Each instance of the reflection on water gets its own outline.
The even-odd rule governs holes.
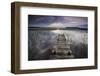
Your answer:
[[[64,34],[66,39],[69,38],[71,40],[72,44],[70,45],[71,47],[71,49],[76,59],[77,58],[87,58],[88,56],[88,52],[87,48],[88,42],[87,44],[88,40],[87,42],[88,38],[87,34],[88,36],[88,34],[86,30],[62,30],[56,29],[58,30],[43,30],[45,31],[41,30],[43,31],[39,30],[41,31],[37,30],[39,31],[32,30],[30,31],[29,29],[28,36],[28,59],[31,60],[48,60],[49,58],[49,54],[50,56],[51,51],[47,49],[52,49],[55,44],[57,41],[57,35],[60,34]]]

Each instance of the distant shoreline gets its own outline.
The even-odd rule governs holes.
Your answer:
[[[74,27],[28,27],[28,30],[88,30],[88,28],[84,28]]]

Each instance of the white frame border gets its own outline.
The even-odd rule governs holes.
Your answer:
[[[33,7],[24,7],[24,6],[20,8],[20,16],[21,20],[20,21],[20,68],[21,70],[30,69],[36,69],[51,68],[67,67],[84,66],[88,66],[92,65],[90,66],[94,65],[94,11],[90,10],[86,10],[66,9],[49,8]],[[35,61],[28,61],[28,40],[27,42],[28,38],[28,16],[27,16],[28,14],[39,15],[49,15],[64,16],[73,16],[88,17],[88,44],[89,42],[88,47],[88,59],[74,59],[66,60],[68,59],[62,60],[51,60]]]

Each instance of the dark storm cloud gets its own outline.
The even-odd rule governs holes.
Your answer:
[[[49,16],[35,15],[29,15],[28,17],[29,27],[74,27],[87,28],[88,26],[88,18],[86,17],[79,17],[65,16]]]
[[[32,25],[37,24],[42,24],[47,23],[45,24],[52,23],[54,21],[55,17],[51,16],[38,16],[34,15],[36,16],[32,15],[29,15],[29,24],[34,24]]]

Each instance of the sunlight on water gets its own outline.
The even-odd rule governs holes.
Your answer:
[[[58,34],[63,34],[63,32],[61,30],[57,29],[58,30],[54,30],[51,32]]]

